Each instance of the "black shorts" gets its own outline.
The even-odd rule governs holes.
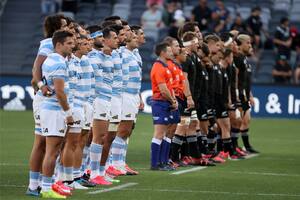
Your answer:
[[[228,109],[226,105],[226,102],[224,101],[220,98],[216,101],[216,116],[217,120],[219,118],[227,118],[229,116],[228,111]]]
[[[188,112],[186,111],[187,107],[187,101],[185,100],[179,99],[181,98],[176,97],[178,104],[178,109],[181,117],[182,116],[190,116],[190,112]]]
[[[207,104],[204,102],[199,102],[197,108],[197,114],[198,120],[203,121],[209,120],[208,119],[208,113]]]

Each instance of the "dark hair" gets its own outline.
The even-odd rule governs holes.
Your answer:
[[[107,17],[103,20],[106,21],[112,21],[121,20],[120,16],[110,16],[108,17]]]
[[[103,29],[102,34],[103,32],[103,37],[107,39],[111,38],[111,32],[116,32],[113,28],[109,27],[107,27]]]
[[[228,41],[231,37],[232,37],[230,33],[226,32],[224,32],[220,34],[220,39],[224,42]]]
[[[281,24],[284,24],[286,22],[290,20],[286,17],[282,17],[280,21]]]
[[[167,43],[163,42],[158,44],[155,46],[155,53],[157,56],[161,56],[160,55],[162,51],[166,51],[166,49],[169,45]]]
[[[123,29],[123,26],[115,24],[112,25],[108,27],[113,29],[114,29],[114,30],[118,36],[119,32]]]
[[[222,50],[223,58],[225,58],[229,56],[232,52],[233,51],[229,48],[226,48]]]
[[[209,56],[210,52],[210,51],[207,44],[206,43],[202,43],[201,48],[201,49],[203,53],[206,57]]]
[[[122,24],[122,26],[130,25],[129,24],[127,21],[123,20],[121,20]]]
[[[52,42],[55,49],[57,43],[59,43],[63,44],[65,41],[67,37],[73,37],[73,34],[68,31],[62,30],[58,30],[60,31],[56,31],[53,35],[52,40]]]
[[[131,30],[136,33],[140,30],[142,30],[142,27],[138,25],[134,25],[130,26]]]
[[[185,33],[190,31],[191,32],[195,32],[195,27],[199,25],[198,24],[197,22],[186,22],[178,31],[178,38],[182,38],[184,34]]]
[[[205,35],[204,42],[207,43],[210,41],[212,41],[216,42],[220,41],[220,37],[219,37],[215,34],[210,34],[206,36]]]
[[[183,37],[182,40],[184,42],[190,41],[194,39],[195,37],[196,39],[196,36],[194,32],[188,32],[184,33],[182,37]]]
[[[75,20],[69,17],[65,17],[67,16],[63,17],[66,19],[67,25],[68,27],[71,23],[75,23]]]
[[[96,31],[101,31],[102,27],[101,29],[101,26],[97,25],[93,25],[89,26],[85,29],[87,30],[91,33],[98,32]]]
[[[51,38],[53,36],[54,32],[60,29],[62,25],[61,20],[64,19],[65,19],[63,15],[58,14],[56,15],[51,15],[46,17],[44,21],[44,33],[46,38]]]
[[[168,44],[170,47],[174,41],[176,41],[178,40],[170,36],[168,36],[164,38],[163,42]]]
[[[109,20],[107,21],[103,21],[101,24],[101,25],[103,29],[112,25],[115,25],[117,23],[115,21]]]

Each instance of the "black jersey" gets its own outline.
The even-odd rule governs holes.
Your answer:
[[[238,87],[240,99],[242,101],[248,101],[250,96],[251,86],[252,67],[251,66],[248,62],[246,56],[240,55],[236,57],[234,57],[234,62],[239,71],[238,74]]]
[[[227,69],[223,68],[221,68],[222,76],[222,92],[221,97],[224,103],[227,105],[229,101],[229,85],[230,83],[227,71]]]
[[[182,68],[183,72],[187,73],[188,77],[189,84],[190,88],[191,94],[194,100],[195,95],[194,92],[196,76],[196,65],[194,61],[194,59],[192,59],[192,55],[188,55],[190,56],[187,56],[186,60],[183,64],[182,62]]]
[[[238,76],[237,78],[238,74],[238,71],[236,65],[235,67],[235,63],[231,64],[233,65],[228,66],[227,71],[229,82],[230,92],[231,100],[231,101],[234,105],[237,102],[238,98]]]
[[[197,76],[197,82],[195,86],[195,95],[196,93],[195,99],[196,97],[195,101],[197,102],[197,105],[201,106],[205,105],[206,107],[208,103],[208,90],[209,80],[208,73],[205,67],[201,65],[200,67],[199,65]]]
[[[215,105],[214,106],[215,87],[216,82],[215,79],[215,75],[216,71],[212,68],[214,67],[209,67],[208,69],[207,67],[208,79],[208,107],[209,109],[213,109]]]
[[[223,89],[222,90],[223,86],[223,77],[221,69],[219,65],[214,65],[213,68],[215,72],[215,94],[218,95],[222,95]]]

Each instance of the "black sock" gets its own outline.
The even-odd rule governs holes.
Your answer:
[[[197,144],[198,148],[202,154],[201,150],[203,145],[203,143],[202,136],[200,132],[197,132]]]
[[[251,146],[249,142],[249,137],[248,133],[249,129],[244,129],[246,130],[241,130],[241,134],[242,138],[245,148],[250,148]]]
[[[183,142],[183,136],[177,135],[175,135],[172,140],[171,146],[170,155],[171,160],[175,162],[179,161],[179,156],[180,150],[182,146]]]
[[[197,136],[195,135],[189,135],[191,136],[187,136],[188,150],[190,156],[194,158],[199,158],[201,156],[198,148],[197,141]]]
[[[183,144],[182,142],[180,153],[181,151],[181,158],[186,157],[184,156],[189,156],[188,153],[188,147],[187,142],[186,138],[187,140],[186,136],[183,136]]]
[[[214,151],[215,149],[215,134],[213,130],[209,129],[209,131],[207,137],[207,142],[209,151]]]
[[[231,138],[224,138],[226,139],[222,139],[222,140],[224,147],[224,152],[229,152],[230,155],[233,155],[233,150],[232,145]]]
[[[202,133],[201,135],[202,145],[200,151],[201,153],[206,154],[208,153],[207,136],[207,135]]]
[[[221,136],[221,133],[218,133],[217,136],[217,152],[219,152],[223,151],[223,144]]]
[[[231,137],[233,148],[234,149],[236,149],[238,146],[238,142],[239,134],[240,130],[236,128],[233,128],[232,126],[231,131]]]

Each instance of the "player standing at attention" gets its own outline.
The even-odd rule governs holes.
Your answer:
[[[46,150],[42,168],[43,174],[41,195],[45,198],[66,198],[66,196],[56,193],[52,188],[52,176],[53,176],[56,159],[66,132],[66,124],[69,125],[73,124],[73,114],[68,102],[69,88],[69,76],[68,69],[65,58],[71,54],[74,47],[74,39],[72,33],[65,31],[59,31],[54,33],[52,40],[55,51],[55,53],[49,55],[42,66],[42,73],[49,88],[53,91],[52,95],[44,99],[41,105],[41,122],[43,134],[46,136]]]

